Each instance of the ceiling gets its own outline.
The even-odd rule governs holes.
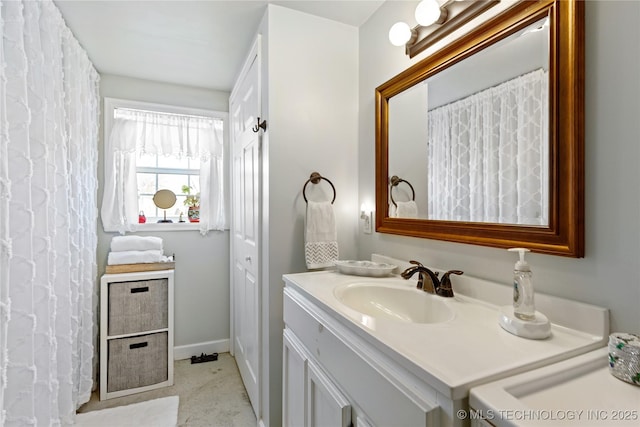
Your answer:
[[[275,4],[359,27],[380,7],[384,0],[354,0],[350,1],[332,0],[319,1],[311,0],[284,1],[158,0],[54,0],[67,24],[86,51],[97,70],[101,73],[120,75],[161,82],[185,85],[224,91],[230,91],[255,35],[260,21],[269,2]]]

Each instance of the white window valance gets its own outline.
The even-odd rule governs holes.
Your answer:
[[[223,121],[209,117],[173,114],[157,112],[118,108],[114,112],[114,120],[110,140],[111,148],[117,152],[134,152],[148,154],[169,155],[173,156],[205,159],[211,156],[223,156]]]
[[[200,189],[200,230],[203,235],[210,230],[224,230],[226,220],[224,201],[223,159],[224,151],[224,121],[220,118],[178,114],[122,108],[115,108],[112,112],[107,110],[106,114],[114,114],[110,134],[105,144],[105,184],[101,214],[105,231],[122,233],[136,231],[138,227],[138,195],[136,175],[137,170],[136,161],[138,154],[148,154],[196,158],[200,159],[199,185]]]

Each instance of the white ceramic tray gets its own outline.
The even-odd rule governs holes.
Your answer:
[[[342,260],[334,261],[337,268],[340,273],[360,276],[381,277],[389,275],[396,267],[396,265],[382,263],[378,263],[370,261]]]

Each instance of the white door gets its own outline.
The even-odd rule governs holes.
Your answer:
[[[233,210],[231,230],[232,319],[232,348],[244,384],[255,413],[259,419],[260,361],[260,326],[261,322],[260,255],[259,249],[260,239],[260,144],[263,130],[254,133],[253,128],[256,124],[260,109],[259,64],[259,42],[256,42],[230,98],[232,170],[232,206]]]

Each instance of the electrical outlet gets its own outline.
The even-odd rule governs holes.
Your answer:
[[[372,217],[371,213],[363,212],[362,211],[361,218],[363,221],[362,230],[364,234],[371,234],[372,232]]]

